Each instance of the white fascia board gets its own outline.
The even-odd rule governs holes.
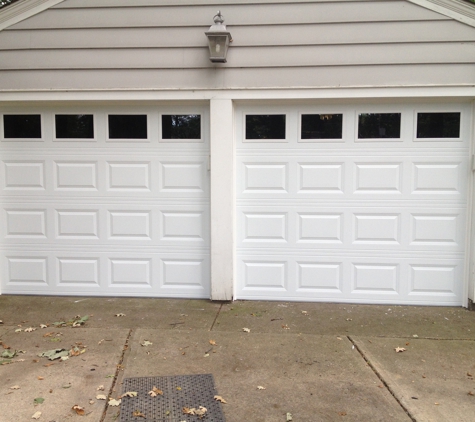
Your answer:
[[[446,16],[473,27],[475,27],[475,4],[472,5],[465,1],[459,0],[406,0],[408,1]]]
[[[439,98],[465,100],[475,100],[475,85],[455,86],[427,86],[385,87],[353,87],[339,88],[335,87],[321,88],[312,88],[238,89],[214,90],[177,90],[173,89],[165,90],[148,89],[94,90],[0,90],[0,102],[13,102],[90,101],[94,102],[101,101],[208,101],[212,99],[231,99],[235,101],[304,100],[327,99],[395,99],[414,98],[429,99]]]
[[[64,1],[65,0],[20,0],[4,8],[0,9],[0,31],[22,21],[39,13]]]

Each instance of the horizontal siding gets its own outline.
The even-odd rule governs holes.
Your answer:
[[[289,63],[295,63],[302,67],[395,64],[466,63],[474,62],[475,52],[475,42],[454,44],[445,43],[419,44],[360,45],[350,50],[345,46],[294,46],[243,48],[234,48],[228,53],[229,68],[287,67]],[[9,51],[0,52],[0,69],[96,69],[154,69],[209,68],[206,46],[202,48],[160,49],[122,49],[120,54],[115,50],[95,50],[83,49],[69,50]],[[285,62],[281,59],[282,54],[286,58]]]
[[[286,4],[255,4],[239,6],[235,5],[221,7],[227,25],[251,25],[292,24],[296,25],[313,23],[346,22],[412,21],[430,19],[448,19],[444,16],[404,1],[349,2],[318,3]],[[212,23],[212,19],[217,10],[216,5],[211,6],[197,6],[193,8],[176,6],[146,7],[70,9],[50,9],[38,15],[13,26],[14,29],[65,28],[152,27],[170,27],[197,26]]]
[[[475,32],[473,28],[448,20],[433,21],[348,23],[332,24],[311,24],[299,25],[297,31],[293,25],[253,26],[232,26],[233,47],[309,45],[336,45],[375,44],[396,43],[427,42],[468,42],[475,41]],[[207,44],[204,33],[209,26],[200,27],[170,28],[137,28],[127,31],[117,28],[71,29],[67,30],[55,29],[4,31],[0,37],[0,50],[32,49],[131,48],[154,48],[201,47]]]
[[[382,1],[364,0],[307,0],[296,2],[282,0],[257,2],[242,0],[229,1],[222,7],[209,0],[141,0],[133,2],[118,0],[67,0],[0,33],[0,89],[124,89],[128,88],[153,89],[203,89],[344,86],[371,86],[473,84],[475,77],[475,29],[403,0]],[[205,34],[214,16],[220,6],[234,39],[229,51],[227,64],[215,66],[209,62]]]

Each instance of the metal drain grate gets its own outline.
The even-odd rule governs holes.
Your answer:
[[[123,397],[121,402],[120,421],[125,422],[137,421],[158,422],[225,422],[220,402],[216,401],[213,397],[217,394],[212,374],[202,374],[200,375],[168,376],[160,377],[145,377],[125,378],[123,382],[123,392],[138,392],[137,397]],[[207,409],[206,416],[201,419],[197,416],[184,414],[183,407],[198,408],[203,405]],[[148,393],[154,386],[163,391],[163,396],[151,397]],[[146,417],[133,417],[134,411],[140,411]]]

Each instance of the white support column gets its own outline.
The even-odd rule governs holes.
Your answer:
[[[211,300],[233,300],[234,260],[234,210],[235,206],[234,183],[234,121],[233,102],[229,99],[210,99],[210,143],[211,215]]]
[[[467,295],[465,297],[467,301],[468,307],[474,310],[475,296],[475,191],[474,193],[475,187],[475,100],[472,103],[471,117],[472,115],[471,130],[470,157],[469,172],[470,170],[469,187],[469,192],[467,200],[467,218],[469,219],[467,227],[467,236],[468,240],[466,244],[467,253],[466,254],[466,279],[468,279],[467,287],[466,291]]]

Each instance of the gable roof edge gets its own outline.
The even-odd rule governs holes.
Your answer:
[[[64,1],[65,0],[25,0],[13,3],[4,9],[1,10],[0,17],[0,31],[37,14],[43,11]]]
[[[454,19],[470,26],[475,27],[475,7],[462,0],[406,0],[408,1]]]

